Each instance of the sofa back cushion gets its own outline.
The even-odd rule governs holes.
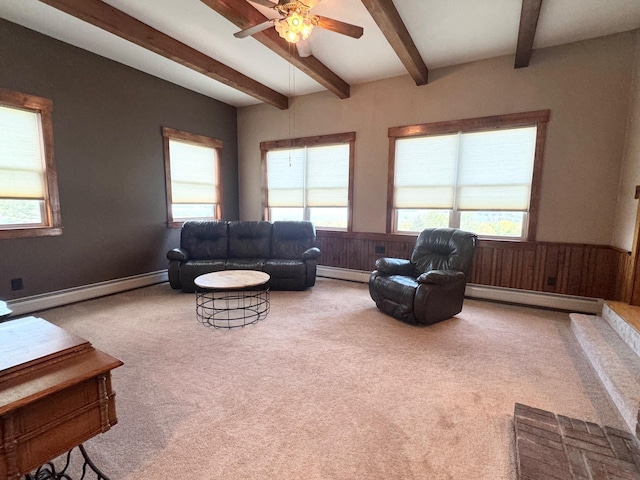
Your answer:
[[[436,228],[434,229],[426,229],[420,233],[411,256],[411,263],[415,265],[417,275],[433,270],[455,270],[463,272],[469,278],[477,240],[477,236],[473,233],[451,228]]]
[[[270,250],[272,223],[265,221],[233,221],[229,223],[229,253],[228,258],[269,258]]]
[[[271,245],[271,258],[290,259],[301,259],[304,252],[308,249],[316,245],[316,238],[315,229],[313,223],[308,221],[274,221],[273,226]]]
[[[183,224],[181,232],[181,247],[188,251],[192,260],[207,259],[226,258],[228,247],[228,222],[223,220],[216,221],[188,221]]]

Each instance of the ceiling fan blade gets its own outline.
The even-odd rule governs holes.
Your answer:
[[[301,57],[308,57],[312,55],[311,46],[310,42],[307,38],[307,40],[301,40],[299,41],[295,44],[299,55]]]
[[[266,7],[272,8],[279,3],[277,1],[273,2],[269,0],[250,0],[253,2],[262,5]]]
[[[237,38],[245,38],[249,36],[253,35],[269,28],[274,24],[274,20],[269,20],[264,22],[248,28],[235,33],[234,36]]]
[[[364,31],[362,27],[350,24],[333,19],[317,15],[318,23],[318,27],[355,38],[360,38],[363,34]]]

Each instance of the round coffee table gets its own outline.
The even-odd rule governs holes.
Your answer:
[[[266,317],[270,308],[269,288],[267,284],[270,279],[269,275],[261,271],[247,270],[226,270],[205,274],[197,277],[194,281],[196,288],[196,314],[198,321],[207,326],[212,326],[216,328],[234,328],[256,323]]]

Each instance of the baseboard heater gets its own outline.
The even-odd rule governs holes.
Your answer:
[[[595,298],[565,295],[518,289],[480,285],[476,284],[467,284],[465,295],[471,298],[523,305],[582,313],[601,315],[603,306],[603,300]],[[371,272],[324,266],[317,266],[317,276],[322,277],[367,283]]]
[[[7,305],[13,312],[12,317],[35,312],[68,304],[130,290],[168,281],[168,274],[166,270],[153,272],[37,295],[7,301]],[[603,307],[603,301],[599,299],[556,294],[474,284],[468,284],[465,292],[468,297],[472,298],[524,305],[600,315]],[[317,273],[318,277],[331,278],[364,283],[368,282],[370,272],[364,271],[324,266],[317,266]]]
[[[13,312],[10,318],[68,304],[134,289],[168,281],[167,269],[158,271],[77,287],[7,301],[7,305]]]

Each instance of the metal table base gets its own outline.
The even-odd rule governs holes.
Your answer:
[[[254,324],[266,317],[270,309],[270,299],[268,287],[264,286],[262,288],[227,290],[196,289],[196,315],[199,322],[206,326],[212,326],[216,328],[234,328]]]

